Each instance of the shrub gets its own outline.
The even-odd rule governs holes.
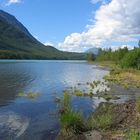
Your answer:
[[[94,61],[95,59],[95,57],[93,53],[88,53],[86,57],[87,61]]]
[[[135,48],[135,49],[127,53],[124,57],[121,62],[121,67],[124,68],[128,68],[132,67],[133,68],[140,69],[140,49],[139,48]]]

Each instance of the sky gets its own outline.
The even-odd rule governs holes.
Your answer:
[[[107,48],[111,47],[114,50],[126,46],[130,49],[137,45],[140,38],[140,0],[0,0],[0,9],[1,9],[13,15],[29,30],[31,34],[44,44],[52,45],[61,50],[68,51],[81,52],[85,51],[90,48],[95,47]]]

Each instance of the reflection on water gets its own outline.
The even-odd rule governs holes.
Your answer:
[[[83,61],[17,61],[14,60],[10,61],[0,61],[0,103],[1,107],[0,108],[0,113],[7,112],[13,112],[21,116],[25,116],[29,120],[29,125],[24,134],[20,135],[17,139],[34,139],[38,140],[43,139],[55,139],[56,134],[59,130],[59,124],[58,117],[56,111],[58,107],[54,101],[54,97],[57,96],[57,97],[62,96],[63,90],[68,87],[75,87],[79,83],[83,83],[90,82],[94,80],[100,80],[104,75],[108,74],[108,71],[103,70],[96,68],[95,70],[95,66],[89,64]],[[83,111],[86,116],[93,111],[98,103],[103,99],[93,98],[92,99],[83,97],[80,98],[74,97],[72,102],[74,107]],[[27,98],[16,96],[21,92],[25,93],[30,92],[38,92],[42,95],[35,100],[30,100]]]
[[[19,115],[13,112],[9,112],[11,111],[7,112],[4,112],[0,114],[0,139],[4,140],[5,139],[10,139],[8,140],[16,138],[20,136],[24,133],[27,128],[29,124],[29,120],[26,117],[22,116]]]

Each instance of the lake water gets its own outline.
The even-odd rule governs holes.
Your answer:
[[[56,97],[62,97],[64,89],[71,87],[78,87],[79,83],[86,89],[86,83],[95,80],[99,80],[108,73],[108,71],[101,69],[94,65],[89,64],[84,61],[38,61],[34,60],[30,61],[5,60],[1,60],[0,63],[0,139],[9,140],[25,140],[29,139],[36,140],[54,140],[59,131],[59,119],[57,111],[58,111],[58,104],[54,101]],[[77,109],[83,111],[86,118],[91,113],[102,100],[101,98],[77,97],[73,97],[72,102],[73,106]],[[19,97],[18,94],[21,93],[27,93],[30,92],[37,92],[42,95],[34,99],[30,99],[26,97]]]

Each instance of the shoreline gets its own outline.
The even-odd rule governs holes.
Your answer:
[[[135,76],[135,72],[132,69],[131,71],[127,70],[123,70],[118,72],[118,68],[116,69],[114,73],[114,67],[107,66],[103,66],[98,63],[94,63],[97,67],[105,69],[110,71],[110,75],[108,76],[109,80],[105,77],[104,79],[109,82],[110,87],[110,91],[107,91],[105,94],[103,93],[94,96],[106,98],[107,102],[105,103],[101,103],[89,118],[99,118],[104,116],[104,119],[107,111],[108,113],[110,106],[112,112],[110,117],[113,117],[113,119],[109,121],[107,125],[110,127],[104,128],[103,129],[103,124],[100,126],[98,126],[101,122],[97,122],[100,121],[95,119],[95,123],[97,126],[91,129],[86,131],[81,132],[81,134],[75,134],[72,129],[68,129],[69,133],[68,135],[62,128],[57,138],[57,140],[61,140],[62,138],[65,140],[117,140],[132,140],[128,136],[130,135],[140,138],[140,126],[140,116],[139,107],[137,110],[137,106],[139,106],[140,94],[140,83],[137,81],[131,85],[128,83],[130,83],[134,80],[135,82],[135,79],[128,77],[127,86],[125,85],[124,84],[126,80],[124,76],[124,80],[121,76],[122,81],[121,81],[114,79],[114,75],[118,75],[117,79],[121,74],[127,72],[125,73],[131,72],[128,74],[133,73]],[[122,96],[127,96],[129,97],[125,99],[127,100],[122,99],[125,98]],[[103,123],[107,123],[105,119]],[[139,71],[138,72],[138,76],[140,76]],[[134,85],[138,82],[138,85]]]

